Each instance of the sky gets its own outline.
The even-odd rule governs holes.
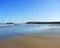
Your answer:
[[[0,0],[0,22],[11,22],[22,23],[32,21],[60,21],[60,0]]]

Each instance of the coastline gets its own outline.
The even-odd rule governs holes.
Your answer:
[[[17,36],[13,37],[15,36],[11,37],[6,37],[4,41],[0,41],[0,48],[60,48],[60,35],[56,34],[47,33],[45,34],[25,34],[22,36]]]

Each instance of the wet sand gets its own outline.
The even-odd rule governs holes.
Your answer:
[[[22,36],[16,37],[6,37],[5,40],[1,41],[0,42],[0,48],[60,48],[60,34],[56,34],[49,33],[45,34],[26,34]]]

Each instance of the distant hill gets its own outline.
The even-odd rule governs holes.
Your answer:
[[[28,22],[25,24],[60,24],[60,22]]]
[[[9,23],[5,23],[8,24],[15,24],[11,22],[7,22]]]

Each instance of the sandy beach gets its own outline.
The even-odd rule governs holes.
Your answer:
[[[7,37],[2,41],[0,41],[0,48],[60,48],[60,35],[58,34],[52,34],[48,33],[50,34],[26,34],[22,36],[16,37]]]

